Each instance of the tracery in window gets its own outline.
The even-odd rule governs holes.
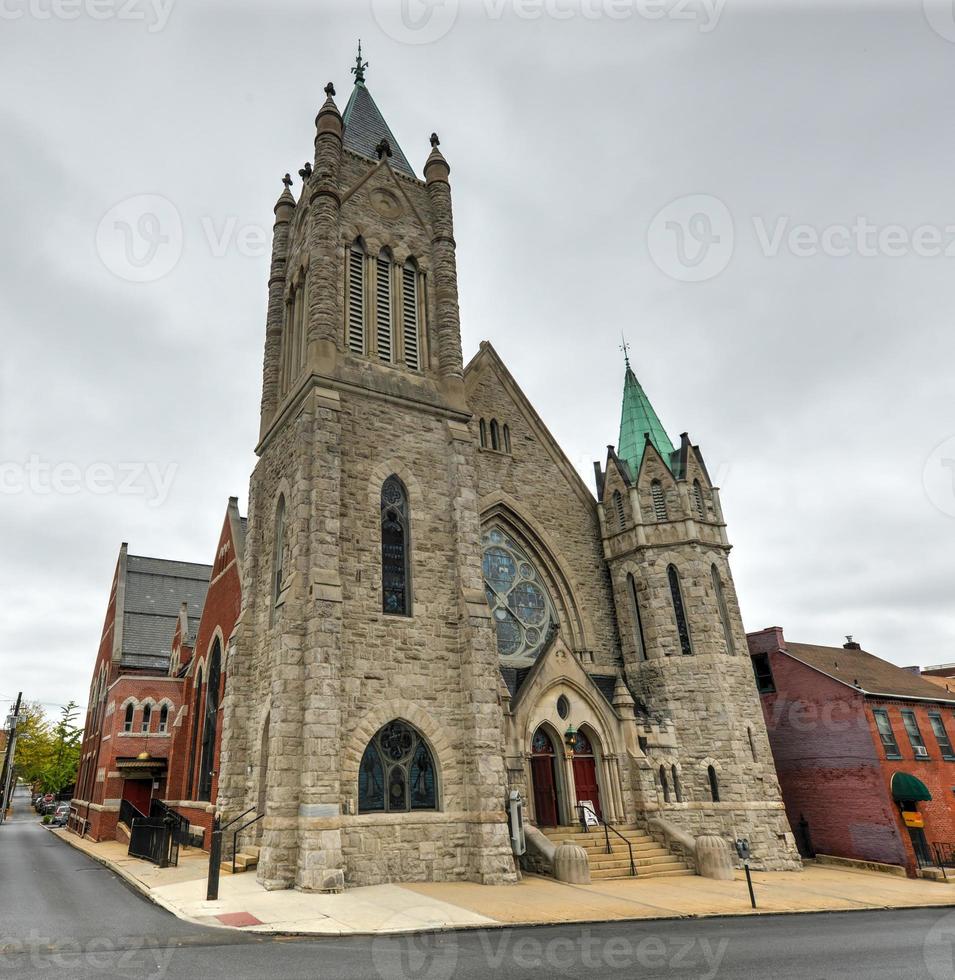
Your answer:
[[[541,575],[523,549],[502,529],[494,527],[484,535],[483,544],[484,549],[483,568],[486,594],[496,629],[499,654],[503,657],[534,659],[542,650],[547,640],[551,627],[558,623],[553,604]]]
[[[383,483],[381,496],[382,582],[382,609],[384,613],[399,615],[411,615],[409,518],[407,496],[403,485],[397,476],[393,475]]]
[[[402,812],[437,809],[436,771],[432,754],[426,742],[414,728],[401,720],[394,720],[382,727],[366,747],[359,768],[358,807],[359,813],[382,812]]]

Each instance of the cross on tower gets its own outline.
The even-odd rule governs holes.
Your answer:
[[[288,190],[292,185],[293,181],[289,173],[286,173],[282,179],[282,182]]]
[[[360,83],[363,84],[365,79],[364,71],[369,65],[368,61],[362,62],[361,42],[359,38],[358,47],[358,51],[355,66],[349,70],[355,75],[356,84]]]

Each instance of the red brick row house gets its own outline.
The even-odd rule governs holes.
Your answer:
[[[850,639],[842,648],[788,642],[779,627],[748,634],[749,647],[787,815],[804,857],[816,853],[903,866],[913,876],[921,866],[935,863],[935,845],[941,845],[948,857],[955,845],[955,696],[912,670],[900,668],[867,652]]]
[[[185,816],[196,831],[206,832],[213,823],[221,732],[220,707],[225,686],[227,644],[237,622],[241,604],[241,568],[246,526],[235,497],[230,499],[212,566],[132,555],[123,543],[112,582],[102,637],[93,671],[70,829],[95,839],[128,839],[119,825],[122,800],[148,815],[152,799],[162,800]]]

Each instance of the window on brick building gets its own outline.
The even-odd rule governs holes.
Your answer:
[[[692,648],[678,571],[672,563],[667,570],[673,608],[682,654],[687,655],[692,654]]]
[[[708,780],[712,802],[719,802],[720,798],[718,778],[715,768],[711,765],[707,769]]]
[[[660,480],[653,480],[651,484],[651,496],[655,519],[659,522],[663,522],[668,520],[668,515],[665,494]]]
[[[147,704],[143,707],[141,730],[144,734],[150,732],[151,712],[152,712],[151,705]]]
[[[169,709],[168,705],[163,705],[160,712],[158,727],[158,732],[163,733],[167,732],[168,728],[168,721]]]
[[[950,760],[955,759],[955,751],[946,730],[942,716],[937,712],[929,713],[929,719],[943,759]]]
[[[671,803],[670,791],[667,778],[666,768],[662,765],[659,768],[659,779],[665,803]]]
[[[219,704],[219,691],[221,671],[221,646],[217,637],[214,644],[210,658],[206,684],[205,713],[202,735],[202,748],[200,760],[198,800],[210,801],[215,762],[214,752],[217,728],[217,720]]]
[[[753,655],[751,659],[759,693],[763,694],[768,693],[775,693],[776,689],[768,653],[763,653]]]
[[[634,641],[637,659],[642,661],[647,659],[646,645],[639,602],[638,592],[634,576],[628,572],[627,578],[628,592],[631,605],[631,614],[633,618],[633,627]]]
[[[392,475],[383,483],[381,495],[382,596],[382,609],[385,614],[411,616],[409,515],[407,497],[404,486],[397,476]]]
[[[682,803],[683,799],[682,788],[677,768],[674,763],[671,767],[672,784],[677,802]]]
[[[134,705],[131,703],[126,706],[124,720],[123,730],[126,732],[131,732],[133,727]]]
[[[918,726],[914,711],[908,710],[902,710],[901,714],[904,726],[916,758],[928,758],[928,752]]]
[[[883,709],[874,709],[873,714],[886,757],[887,758],[898,759],[902,757],[887,712]]]

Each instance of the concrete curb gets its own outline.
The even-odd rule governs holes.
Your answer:
[[[892,910],[897,911],[933,909],[952,909],[953,902],[929,903],[903,906],[881,905],[859,908],[801,909],[779,910],[762,909],[714,913],[677,913],[628,917],[570,919],[558,921],[531,920],[448,925],[375,931],[331,931],[317,932],[234,926],[201,920],[184,914],[174,906],[155,895],[149,887],[107,859],[90,853],[65,836],[53,835],[110,870],[153,904],[162,908],[180,920],[200,927],[227,930],[254,936],[284,936],[300,939],[320,940],[324,939],[394,937],[443,934],[454,932],[552,927],[694,920],[752,918],[791,915],[813,915],[852,914]],[[46,826],[51,832],[56,829]]]

